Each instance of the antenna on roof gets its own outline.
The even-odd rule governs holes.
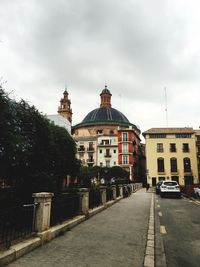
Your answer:
[[[165,86],[164,90],[165,94],[165,106],[166,120],[166,125],[168,128],[168,114],[167,101],[167,91]]]

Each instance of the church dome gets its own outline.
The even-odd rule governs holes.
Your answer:
[[[81,123],[86,124],[104,123],[111,122],[121,124],[119,123],[126,124],[130,124],[128,120],[125,115],[124,115],[119,111],[111,107],[102,107],[95,109],[88,113]]]
[[[124,114],[119,111],[118,110],[111,107],[111,98],[112,94],[110,92],[107,88],[107,86],[105,86],[100,95],[101,99],[101,102],[100,107],[93,110],[88,113],[85,117],[82,122],[78,124],[73,127],[74,129],[87,126],[98,125],[106,124],[109,125],[116,125],[120,126],[125,125],[125,126],[132,125]]]

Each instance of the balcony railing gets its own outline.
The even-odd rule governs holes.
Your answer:
[[[164,175],[165,174],[165,170],[157,170],[158,174],[160,175]]]
[[[78,152],[85,152],[85,147],[79,147],[78,150]]]
[[[174,175],[178,175],[179,173],[180,172],[176,169],[175,171],[175,169],[171,169],[171,174]]]
[[[87,163],[94,163],[94,159],[87,159]]]
[[[94,147],[89,147],[88,149],[87,147],[87,152],[94,152]]]
[[[109,157],[110,159],[111,155],[112,154],[104,154],[104,157]]]
[[[192,175],[192,170],[190,169],[185,169],[184,171],[184,175]]]

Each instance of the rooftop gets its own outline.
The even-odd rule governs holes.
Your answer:
[[[143,135],[150,134],[168,134],[185,133],[190,133],[190,134],[194,133],[194,129],[190,127],[181,127],[179,128],[152,128],[144,132],[143,131]]]

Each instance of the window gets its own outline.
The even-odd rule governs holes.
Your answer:
[[[127,155],[123,155],[122,158],[122,164],[124,164],[124,165],[128,164],[128,156]]]
[[[187,143],[183,143],[183,152],[189,152],[189,144]]]
[[[175,158],[171,158],[170,161],[171,172],[177,172],[177,159]]]
[[[106,167],[110,167],[110,160],[106,160]]]
[[[179,176],[171,176],[171,178],[172,180],[177,182],[178,184],[179,182]]]
[[[101,163],[100,161],[100,167],[104,166],[103,165],[102,161]]]
[[[122,141],[128,141],[128,133],[127,132],[123,132],[122,135]]]
[[[114,160],[114,165],[116,165],[116,162]]]
[[[96,132],[98,133],[96,134],[102,134],[103,132],[103,130],[102,129],[98,129]]]
[[[157,143],[157,152],[163,152],[163,143]]]
[[[105,139],[101,141],[101,145],[109,145],[110,144],[110,140],[109,139]]]
[[[164,159],[162,158],[158,158],[157,161],[157,166],[158,172],[164,172]]]
[[[100,148],[99,152],[102,153],[102,150]]]
[[[170,152],[176,152],[176,144],[174,143],[170,143]]]
[[[166,134],[149,134],[149,138],[166,138]]]
[[[158,181],[161,181],[165,180],[165,177],[158,177]]]
[[[110,157],[111,156],[110,153],[110,149],[106,149],[106,154],[105,155],[106,157]]]
[[[126,143],[124,144],[122,144],[122,153],[127,153],[128,151],[128,144]]]
[[[176,136],[176,138],[191,138],[191,134],[185,133],[177,133]]]
[[[113,150],[113,153],[116,153],[116,150]]]
[[[184,172],[191,172],[191,166],[190,159],[189,158],[185,158],[183,159],[184,167]]]

